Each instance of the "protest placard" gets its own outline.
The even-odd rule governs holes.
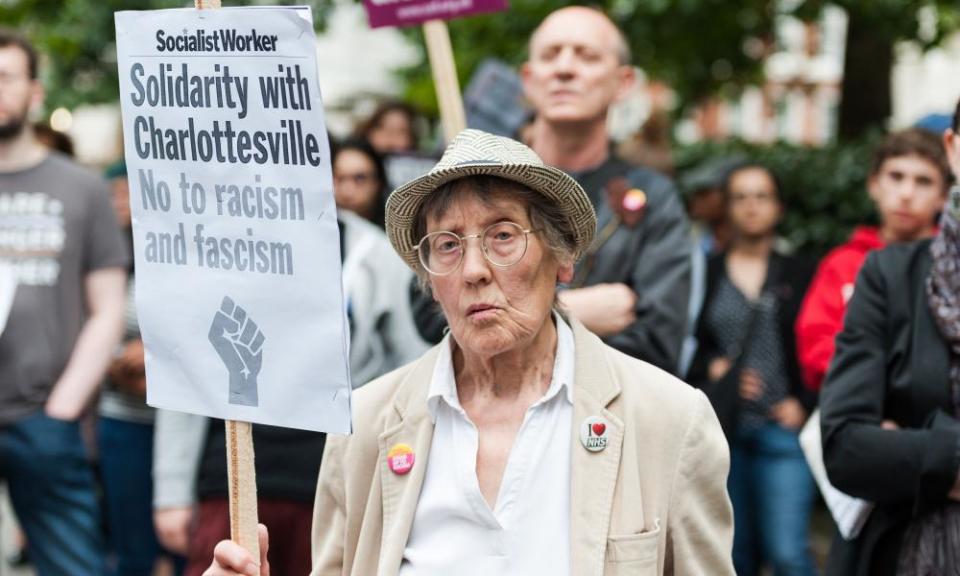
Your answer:
[[[507,6],[506,0],[364,0],[371,28],[390,26],[406,26],[423,23],[432,20],[446,20],[469,15],[504,10]]]
[[[498,11],[507,9],[507,0],[364,0],[371,28],[386,26],[404,26],[422,23],[427,50],[436,91],[441,120],[446,140],[450,141],[467,126],[450,38],[445,20],[481,13]]]
[[[426,174],[435,166],[440,158],[434,156],[410,153],[386,155],[383,159],[388,188],[392,190]]]
[[[516,70],[504,62],[493,58],[488,58],[481,63],[474,73],[464,93],[464,103],[468,127],[508,137],[515,137],[530,114],[525,104],[522,82]]]
[[[215,10],[173,10],[116,13],[120,91],[133,218],[138,316],[147,354],[148,402],[153,406],[226,419],[338,433],[350,432],[350,388],[345,311],[341,283],[339,236],[332,190],[330,158],[317,76],[314,33],[309,9],[240,8]]]

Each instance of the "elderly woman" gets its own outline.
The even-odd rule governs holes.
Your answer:
[[[395,191],[387,204],[387,229],[393,246],[426,283],[450,324],[450,334],[419,360],[369,384],[354,396],[355,435],[328,440],[318,483],[314,528],[314,575],[564,575],[731,574],[731,509],[725,488],[729,455],[719,424],[705,396],[661,370],[620,353],[556,311],[557,285],[571,280],[575,258],[591,244],[596,228],[595,215],[583,190],[567,174],[547,166],[525,145],[470,129],[457,136],[433,171]],[[222,542],[208,575],[268,573],[266,556],[256,565],[248,554],[232,542]]]

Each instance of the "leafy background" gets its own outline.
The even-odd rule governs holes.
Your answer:
[[[820,251],[844,239],[853,225],[874,217],[864,187],[870,151],[891,112],[890,77],[895,42],[910,39],[927,48],[936,46],[950,33],[960,28],[960,13],[954,0],[836,0],[848,13],[849,21],[838,142],[820,149],[779,144],[758,146],[736,141],[704,143],[675,149],[679,173],[715,155],[738,151],[772,166],[784,182],[788,212],[782,232],[799,247]],[[677,115],[715,94],[735,95],[741,87],[762,81],[762,56],[776,44],[775,25],[778,15],[791,15],[815,21],[827,4],[822,0],[604,0],[591,4],[609,13],[627,34],[635,61],[653,78],[665,81],[678,93]],[[44,54],[43,79],[48,91],[47,109],[116,101],[118,89],[113,11],[181,7],[186,3],[172,0],[0,0],[0,24],[15,28],[32,38]],[[583,3],[564,1],[510,0],[510,11],[452,21],[449,26],[462,86],[482,59],[493,56],[518,66],[526,57],[526,39],[548,13],[560,7]],[[399,72],[406,85],[406,97],[428,115],[436,115],[436,99],[427,62]],[[317,28],[322,30],[333,4],[332,0],[296,0],[313,6]],[[412,27],[403,32],[422,44],[421,30]],[[225,4],[283,4],[292,2],[258,0]]]

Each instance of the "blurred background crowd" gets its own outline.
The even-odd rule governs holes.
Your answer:
[[[868,255],[887,246],[944,237],[955,225],[941,220],[954,180],[950,156],[960,85],[960,14],[950,2],[935,0],[809,2],[784,0],[601,2],[596,7],[623,32],[597,24],[600,38],[618,38],[613,87],[589,78],[597,65],[581,54],[559,64],[536,52],[531,36],[549,14],[569,3],[515,0],[508,11],[449,23],[470,126],[523,140],[547,160],[576,176],[601,214],[601,242],[586,258],[561,302],[574,316],[617,348],[679,375],[711,396],[731,445],[730,493],[736,517],[734,556],[738,574],[899,574],[896,555],[902,549],[920,555],[931,528],[915,521],[956,498],[949,483],[929,484],[929,467],[956,471],[956,453],[938,457],[918,444],[960,439],[947,389],[928,405],[914,398],[899,412],[858,381],[867,356],[888,358],[871,376],[913,391],[912,366],[896,364],[918,348],[892,349],[910,334],[889,335],[871,315],[896,291],[872,293],[874,301],[851,305],[864,262],[876,269],[868,288],[887,285],[881,264],[870,265]],[[443,321],[408,269],[396,258],[383,233],[385,199],[394,187],[429,170],[444,146],[419,30],[368,29],[360,3],[314,2],[321,87],[325,106],[350,324],[352,381],[363,384],[417,356],[443,335]],[[198,417],[156,411],[146,406],[143,346],[136,323],[133,263],[127,263],[123,335],[95,397],[79,417],[85,458],[94,472],[95,540],[109,575],[201,574],[215,543],[229,534],[223,426]],[[0,3],[0,22],[28,37],[39,52],[38,81],[46,87],[46,100],[29,115],[34,137],[51,149],[103,174],[124,243],[132,243],[130,189],[122,156],[112,12],[181,5],[164,0],[117,2],[18,0]],[[261,520],[270,525],[276,574],[308,572],[311,508],[324,439],[321,434],[258,426],[255,433]],[[842,489],[880,504],[858,538],[843,539],[820,498],[799,440],[800,431],[818,407],[821,388],[834,404],[822,407],[826,470]],[[600,95],[590,125],[600,154],[563,155],[564,121],[545,85],[568,77]],[[57,526],[18,526],[7,504],[3,506],[1,574],[95,574],[84,569],[67,572],[33,548]],[[916,466],[916,474],[896,477],[896,487],[869,486],[848,467],[879,472],[871,450],[891,450],[888,465]],[[871,423],[886,434],[908,428],[931,429],[931,437],[871,436],[848,423]],[[630,246],[633,262],[611,261],[609,254],[621,244]],[[0,93],[16,82],[0,57]],[[857,306],[865,323],[844,322],[848,305]],[[929,423],[939,404],[947,405],[945,420]],[[855,348],[877,332],[876,350]],[[932,504],[918,494],[933,490],[943,497]],[[20,46],[4,36],[0,54]],[[0,464],[0,478],[11,483],[14,473]]]

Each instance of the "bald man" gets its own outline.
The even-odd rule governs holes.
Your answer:
[[[530,37],[528,61],[520,69],[525,92],[537,115],[531,129],[532,147],[544,161],[570,173],[586,190],[596,210],[599,223],[597,241],[578,266],[574,283],[559,296],[567,310],[606,342],[628,354],[675,373],[685,329],[689,293],[691,253],[687,220],[672,181],[654,170],[633,166],[612,155],[606,123],[609,106],[625,98],[635,81],[628,45],[623,34],[605,14],[590,7],[567,7],[551,13]]]

